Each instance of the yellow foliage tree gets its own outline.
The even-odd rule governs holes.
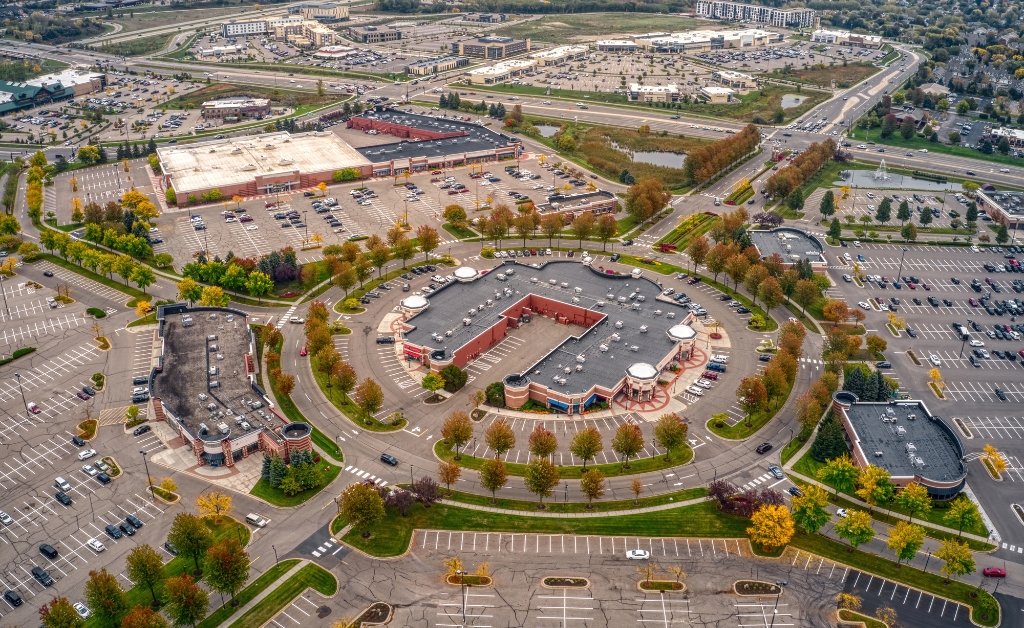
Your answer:
[[[232,507],[232,497],[219,491],[211,491],[207,493],[199,495],[196,500],[196,506],[202,516],[215,516],[218,523],[220,523],[223,516],[228,515]]]
[[[1003,473],[1007,468],[1007,463],[1002,454],[1000,454],[996,448],[990,444],[986,444],[983,450],[985,460],[996,475]]]
[[[137,304],[135,312],[137,316],[144,317],[148,315],[152,311],[152,307],[150,301],[139,300]]]
[[[776,548],[781,547],[788,543],[794,534],[795,528],[791,513],[785,505],[765,505],[755,511],[751,518],[752,527],[746,528],[752,542],[759,543],[766,552]]]
[[[941,391],[945,389],[945,384],[943,380],[941,372],[938,368],[932,368],[929,372],[929,376],[932,384]]]

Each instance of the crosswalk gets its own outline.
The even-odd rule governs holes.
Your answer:
[[[321,545],[315,550],[311,552],[312,556],[319,558],[320,557],[328,552],[337,545],[338,546],[334,551],[336,554],[341,548],[341,544],[333,538],[330,538]]]
[[[278,329],[281,329],[290,319],[297,308],[298,307],[298,303],[292,305],[278,321],[277,324]]]
[[[357,476],[358,478],[372,481],[377,486],[381,487],[385,486],[389,483],[382,478],[379,478],[367,471],[362,470],[352,465],[349,465],[345,467],[344,471],[351,473]]]
[[[755,488],[768,481],[776,479],[770,473],[766,473],[748,482],[740,487],[744,490],[747,490]]]

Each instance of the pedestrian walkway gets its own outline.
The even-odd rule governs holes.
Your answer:
[[[304,567],[309,561],[305,559],[300,559],[299,562],[288,571],[281,575],[274,583],[259,594],[246,604],[238,607],[232,615],[221,622],[221,625],[228,626],[232,625],[234,619],[240,618],[251,609],[256,606],[272,593],[275,589]]]

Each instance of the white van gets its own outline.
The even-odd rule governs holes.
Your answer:
[[[1007,168],[1001,168],[999,171],[999,172],[1004,173],[1008,173],[1011,171]]]
[[[710,361],[715,363],[726,364],[728,361],[728,356],[722,355],[713,355],[710,357]]]
[[[642,269],[634,268],[631,272],[631,277],[635,279],[640,277],[642,274]]]
[[[71,487],[69,483],[65,479],[61,477],[56,477],[54,483],[57,488],[66,493],[71,491]]]
[[[265,527],[268,521],[262,517],[253,513],[249,513],[251,514],[246,515],[246,522],[250,524],[260,528]]]

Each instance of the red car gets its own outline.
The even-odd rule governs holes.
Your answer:
[[[705,371],[701,376],[702,378],[712,380],[717,380],[718,378],[718,374],[714,372],[710,371]]]
[[[301,350],[300,351],[300,356],[307,356],[308,354],[306,346],[302,346]]]
[[[931,290],[931,286],[930,285],[926,283],[922,283],[921,285],[926,291],[930,291]]]
[[[1004,569],[996,567],[987,567],[983,569],[983,575],[987,577],[1006,577],[1006,572]]]
[[[81,391],[80,391],[75,394],[79,397],[79,398],[85,401],[87,401],[91,398],[87,394]]]

